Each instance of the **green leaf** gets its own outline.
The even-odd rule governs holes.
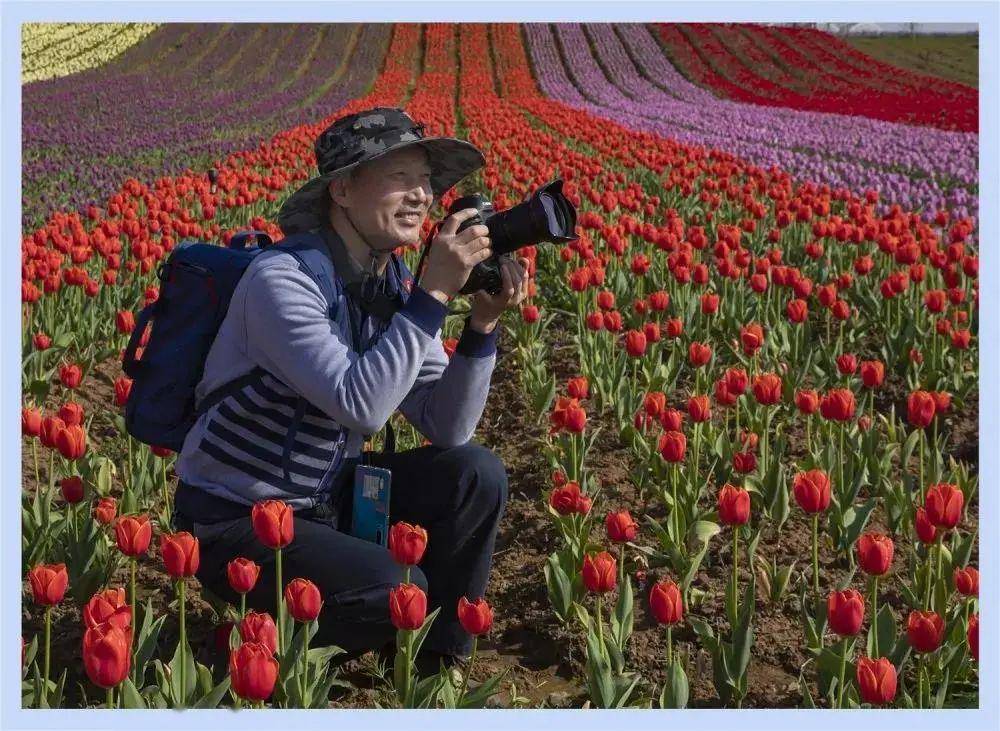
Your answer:
[[[598,708],[613,708],[615,701],[615,686],[611,673],[609,663],[600,645],[599,639],[594,632],[588,631],[586,637],[588,654],[587,671],[588,684],[592,701]]]
[[[222,681],[213,688],[196,703],[192,707],[202,709],[217,708],[230,687],[231,679],[228,674]]]
[[[137,651],[135,657],[135,666],[137,682],[142,685],[145,675],[146,668],[156,649],[159,633],[166,619],[166,614],[154,620],[155,616],[150,599],[144,607],[142,626],[136,638]]]
[[[498,692],[497,687],[502,679],[505,677],[510,668],[505,668],[501,673],[492,676],[474,689],[468,691],[462,700],[460,708],[483,708],[488,698],[494,695]]]
[[[423,626],[416,631],[413,642],[413,658],[418,657],[423,642],[427,635],[434,620],[440,611],[440,606],[426,616]]]
[[[121,685],[121,703],[123,708],[128,709],[145,709],[147,706],[143,698],[130,679],[126,678]]]
[[[667,672],[667,677],[660,695],[660,707],[666,709],[685,709],[689,698],[689,684],[687,676],[682,665],[678,660],[674,660]]]
[[[171,693],[175,703],[186,705],[187,701],[195,691],[197,680],[197,671],[190,645],[186,642],[179,642],[169,666],[171,671],[170,684]],[[181,687],[180,673],[182,650],[184,659],[183,664],[185,669],[184,688]]]
[[[548,558],[543,568],[549,598],[553,608],[561,621],[565,623],[568,619],[573,597],[571,581],[559,564],[556,554],[552,554]]]

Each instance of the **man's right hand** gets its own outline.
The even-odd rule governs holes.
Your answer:
[[[492,253],[488,227],[481,225],[473,225],[456,234],[456,230],[462,222],[475,216],[478,212],[474,207],[459,211],[447,217],[430,245],[426,268],[420,280],[420,287],[443,303],[457,295],[467,280],[474,266],[490,257]]]

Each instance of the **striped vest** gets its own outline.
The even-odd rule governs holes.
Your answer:
[[[359,451],[364,435],[354,434],[265,370],[258,367],[239,380],[242,386],[225,396],[203,414],[204,430],[198,445],[198,461],[211,468],[213,473],[228,473],[227,490],[253,503],[266,497],[284,500],[296,509],[310,507],[327,500],[341,465],[350,451]],[[359,345],[352,334],[352,315],[360,336],[361,353],[373,345],[390,324],[365,313],[349,299],[338,276],[333,278],[333,305],[329,314],[345,340],[356,352]],[[390,293],[397,292],[405,304],[413,276],[400,258],[394,255],[386,269],[386,280]]]

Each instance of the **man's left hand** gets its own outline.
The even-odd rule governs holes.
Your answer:
[[[470,317],[470,326],[477,331],[488,335],[494,329],[504,309],[517,306],[527,297],[529,278],[527,274],[530,262],[526,257],[519,257],[516,262],[503,256],[500,260],[501,268],[501,288],[495,296],[482,289],[473,294]]]

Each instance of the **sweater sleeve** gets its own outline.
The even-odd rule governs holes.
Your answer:
[[[481,418],[489,391],[491,376],[496,362],[496,342],[499,331],[499,325],[489,334],[478,333],[470,328],[468,321],[450,362],[440,339],[436,339],[425,359],[413,388],[402,403],[400,409],[409,421],[436,446],[449,447],[463,444],[471,439]]]
[[[417,286],[404,306],[394,314],[387,329],[372,348],[360,356],[351,349],[336,323],[327,316],[326,302],[316,283],[292,262],[286,263],[283,257],[275,257],[250,273],[245,292],[243,320],[248,358],[299,393],[346,428],[368,434],[378,431],[396,410],[417,379],[428,353],[441,348],[438,335],[448,308]]]

